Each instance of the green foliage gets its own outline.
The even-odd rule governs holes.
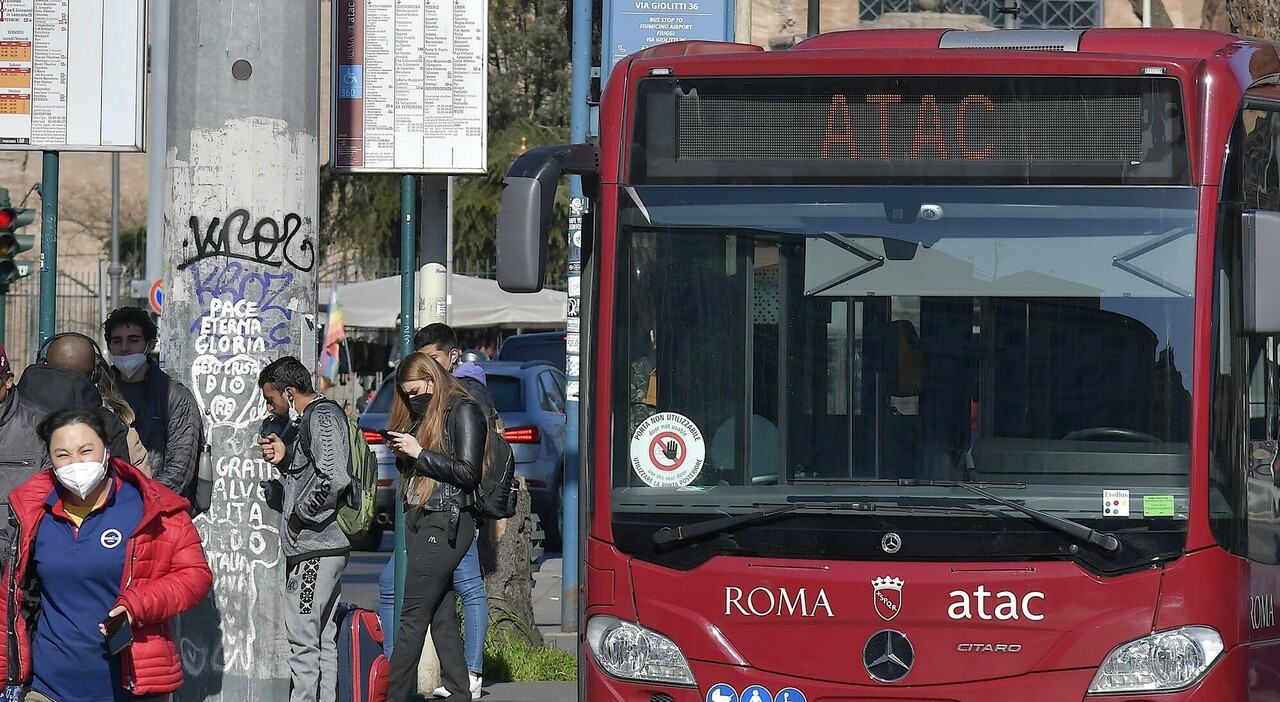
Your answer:
[[[536,647],[517,640],[507,640],[490,635],[486,640],[484,651],[484,678],[493,681],[573,681],[577,679],[577,662],[575,654],[552,647]]]
[[[129,275],[135,278],[142,278],[145,273],[146,246],[147,232],[146,225],[132,228],[120,230],[120,254],[121,262],[126,268]]]
[[[494,132],[503,132],[516,120],[524,119],[550,127],[568,127],[570,114],[569,94],[571,69],[569,25],[568,20],[570,3],[563,0],[490,0],[489,91],[489,129]]]
[[[454,259],[471,260],[491,260],[496,259],[495,232],[503,186],[502,181],[510,164],[525,148],[566,143],[568,139],[568,128],[547,127],[521,118],[500,133],[491,135],[488,154],[487,175],[456,179],[454,193]],[[568,194],[563,184],[557,191],[549,241],[548,260],[549,278],[562,277],[567,253]]]
[[[400,207],[400,177],[393,175],[370,174],[348,175],[335,173],[329,164],[323,164],[320,175],[321,235],[319,243],[321,260],[328,260],[337,252],[344,259],[398,257],[398,230]]]

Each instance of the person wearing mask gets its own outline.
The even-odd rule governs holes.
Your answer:
[[[136,415],[135,427],[150,456],[150,466],[155,478],[179,494],[190,497],[194,487],[202,434],[202,425],[198,406],[191,391],[159,368],[147,355],[153,350],[158,334],[156,325],[145,311],[136,307],[123,307],[112,311],[104,323],[103,330],[114,368],[114,382]]]
[[[391,662],[388,702],[408,702],[415,692],[418,668],[428,626],[440,661],[445,700],[472,700],[453,593],[453,574],[476,537],[476,518],[465,508],[465,496],[477,488],[483,475],[487,429],[481,409],[457,381],[429,355],[416,353],[408,355],[396,371],[396,388],[389,419],[388,445],[396,453],[401,474],[401,496],[405,509],[407,565],[402,612]]]
[[[470,691],[473,697],[480,697],[483,686],[483,648],[489,620],[488,604],[480,564],[477,544],[480,536],[476,536],[453,575],[454,590],[462,601],[464,609],[464,641]],[[415,346],[453,374],[481,408],[491,423],[500,422],[487,389],[485,371],[473,362],[460,363],[461,354],[454,329],[446,324],[434,323],[419,330],[415,336]],[[379,617],[386,623],[391,621],[394,604],[394,555],[387,563],[380,577]],[[394,637],[385,637],[384,651],[389,659],[394,653]],[[446,697],[447,692],[443,686],[432,692],[435,697]]]
[[[7,698],[30,702],[127,702],[164,699],[182,686],[182,663],[168,621],[198,604],[211,588],[213,578],[201,547],[199,535],[188,515],[189,503],[108,450],[102,414],[85,408],[54,412],[39,423],[37,434],[45,445],[52,468],[38,472],[8,495],[20,532],[3,575],[9,596],[0,599],[0,628],[6,639],[0,647],[0,665],[11,688]],[[127,628],[127,651],[112,652],[108,645],[109,625]]]
[[[281,474],[281,549],[286,558],[287,581],[284,621],[290,648],[291,691],[290,702],[335,702],[337,695],[337,606],[341,593],[340,579],[348,561],[351,542],[337,521],[338,507],[351,483],[347,468],[350,450],[348,422],[340,407],[314,391],[311,372],[295,357],[285,356],[264,367],[257,380],[270,415],[258,439],[265,460],[278,467]],[[282,418],[298,426],[296,440],[287,445],[279,434]]]

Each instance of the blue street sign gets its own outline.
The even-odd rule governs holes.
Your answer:
[[[149,290],[148,299],[149,304],[153,312],[157,315],[162,314],[163,298],[162,279],[156,279]]]
[[[606,22],[603,33],[604,49],[603,54],[607,57],[605,73],[621,58],[646,48],[665,43],[689,40],[733,41],[733,0],[618,0],[613,2],[611,12],[604,18]]]
[[[338,97],[346,99],[362,99],[363,65],[339,65]]]

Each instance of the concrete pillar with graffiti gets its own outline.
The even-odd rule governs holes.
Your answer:
[[[188,681],[175,700],[277,701],[289,698],[289,673],[283,620],[285,563],[280,551],[279,514],[267,506],[262,482],[276,477],[276,469],[263,461],[255,440],[265,410],[256,381],[261,368],[276,358],[292,354],[314,368],[318,249],[318,136],[320,4],[312,0],[281,0],[250,4],[218,0],[172,3],[163,283],[164,298],[159,349],[164,370],[190,387],[197,399],[211,443],[215,479],[212,508],[196,520],[215,579],[213,593],[196,609],[178,620],[177,637]]]

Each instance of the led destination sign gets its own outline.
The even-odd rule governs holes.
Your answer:
[[[1175,80],[1147,78],[963,77],[814,77],[731,79],[648,79],[641,86],[631,177],[635,183],[692,182],[1021,183],[1188,184],[1189,178],[1180,94]]]

